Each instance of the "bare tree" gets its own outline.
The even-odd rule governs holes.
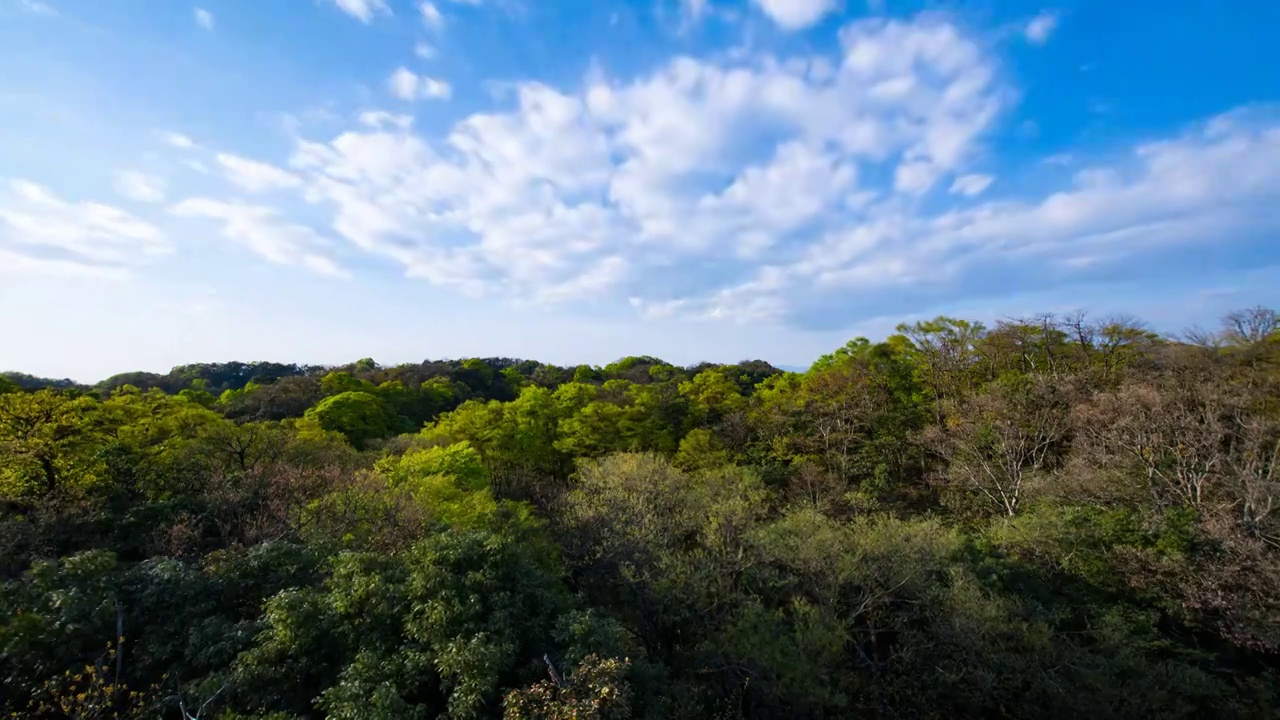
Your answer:
[[[1076,428],[1086,447],[1095,453],[1099,465],[1114,461],[1128,464],[1145,479],[1154,500],[1159,504],[1177,503],[1199,509],[1205,503],[1211,484],[1225,469],[1224,442],[1228,432],[1225,416],[1227,402],[1221,388],[1207,383],[1179,383],[1177,378],[1168,378],[1159,383],[1128,384],[1113,392],[1100,394],[1087,404],[1076,409],[1075,420]]]
[[[1230,451],[1227,457],[1228,475],[1232,497],[1232,504],[1238,511],[1241,528],[1246,534],[1280,548],[1280,538],[1274,535],[1271,526],[1274,522],[1273,513],[1280,504],[1280,423],[1260,414],[1251,413],[1242,405],[1237,405],[1232,412],[1230,431]]]
[[[1093,369],[1103,381],[1112,379],[1125,367],[1142,356],[1159,339],[1144,323],[1131,316],[1123,314],[1112,315],[1093,320],[1083,311],[1077,311],[1063,318],[1059,326],[1064,335],[1070,338],[1081,366]]]
[[[1002,372],[1013,370],[1025,373],[1035,373],[1055,375],[1066,369],[1066,343],[1068,336],[1061,327],[1062,323],[1051,313],[1042,313],[1031,317],[1002,320],[982,338],[980,345],[981,354],[989,367],[989,377],[998,377]]]
[[[1225,342],[1235,346],[1251,346],[1269,338],[1280,331],[1280,314],[1273,310],[1259,306],[1238,310],[1229,313],[1224,317],[1222,335]]]
[[[946,479],[987,499],[1007,516],[1014,516],[1022,505],[1028,481],[1037,475],[1051,470],[1061,455],[1069,430],[1068,406],[1047,379],[1040,377],[1032,377],[1019,386],[999,388],[968,399],[956,405],[943,427],[932,429],[926,437],[927,444],[947,461]]]
[[[1096,325],[1089,320],[1086,312],[1082,310],[1077,310],[1064,317],[1060,324],[1064,332],[1070,337],[1082,359],[1082,363],[1087,365],[1091,362],[1095,343]]]
[[[800,464],[793,473],[786,487],[787,498],[797,506],[806,507],[830,515],[844,504],[843,496],[847,486],[843,480],[814,463],[806,461]]]
[[[1181,338],[1184,342],[1201,347],[1212,349],[1220,349],[1224,347],[1252,347],[1280,332],[1280,314],[1273,310],[1258,306],[1251,308],[1233,311],[1224,316],[1217,331],[1206,330],[1198,326],[1194,326],[1183,331]]]

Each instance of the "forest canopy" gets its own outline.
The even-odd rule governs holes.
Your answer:
[[[1166,338],[1134,318],[1042,315],[986,324],[947,317],[903,325],[880,343],[857,337],[796,374],[759,361],[680,367],[646,355],[599,366],[562,367],[504,357],[383,366],[368,358],[340,367],[253,363],[203,364],[116,376],[92,386],[16,373],[0,374],[0,716],[29,718],[510,718],[1253,718],[1274,716],[1280,689],[1280,315],[1260,307],[1228,314],[1220,328]]]

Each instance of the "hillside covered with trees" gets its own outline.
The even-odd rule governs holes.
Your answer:
[[[0,378],[0,715],[27,718],[603,718],[1273,718],[1280,696],[1280,317],[1262,308],[1232,313],[1218,330],[1163,338],[1133,319],[1041,316],[984,325],[948,318],[902,326],[882,343],[856,339],[795,374],[758,362],[678,367],[649,356],[572,369],[505,358],[382,367],[370,359],[335,368],[260,363],[182,366],[165,375],[133,372],[90,386],[11,373]]]

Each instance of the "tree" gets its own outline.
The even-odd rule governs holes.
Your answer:
[[[1128,470],[1145,484],[1155,505],[1181,504],[1199,510],[1207,500],[1223,470],[1226,459],[1224,451],[1229,429],[1226,421],[1227,399],[1222,388],[1213,383],[1189,382],[1179,378],[1166,378],[1156,382],[1130,382],[1113,392],[1099,394],[1076,410],[1074,423],[1087,451],[1093,453],[1098,465],[1115,464]]]
[[[372,394],[377,392],[376,386],[371,382],[358,378],[347,372],[331,372],[323,377],[320,384],[325,395],[332,396],[347,392],[360,392]]]
[[[1113,382],[1120,371],[1150,353],[1153,347],[1160,343],[1160,338],[1149,330],[1138,319],[1125,315],[1115,315],[1093,321],[1082,311],[1070,315],[1061,323],[1065,333],[1071,342],[1078,367],[1096,373],[1102,382],[1108,384]]]
[[[517,687],[527,660],[540,656],[567,598],[551,570],[523,544],[506,535],[478,531],[431,534],[400,558],[347,552],[333,558],[334,572],[323,588],[287,591],[272,598],[265,609],[266,627],[251,647],[237,658],[234,685],[227,693],[248,709],[310,714],[320,711],[333,718],[468,717],[490,716],[497,710],[502,688]]]
[[[73,397],[54,390],[45,389],[34,392],[0,394],[0,483],[0,493],[13,497],[34,493],[50,494],[72,484],[91,482],[101,469],[100,461],[95,452],[102,438],[96,419],[97,402],[87,397]]]
[[[679,389],[680,393],[689,403],[690,418],[694,425],[700,427],[714,426],[731,413],[745,407],[745,400],[737,383],[721,369],[710,369],[699,373],[690,380],[680,384]]]
[[[973,381],[972,372],[978,356],[978,344],[986,331],[984,324],[940,316],[934,320],[899,325],[896,330],[908,340],[920,364],[919,373],[922,381],[929,390],[934,401],[936,420],[941,423],[944,401],[957,399],[971,387]]]
[[[328,397],[306,412],[306,418],[316,423],[324,430],[341,433],[357,449],[364,449],[369,441],[386,437],[392,434],[397,425],[397,418],[386,403],[376,396],[365,392],[349,391]]]
[[[943,474],[947,482],[979,495],[1006,516],[1014,516],[1022,506],[1028,483],[1052,470],[1061,459],[1070,428],[1068,404],[1058,388],[1042,375],[1027,378],[1009,379],[985,392],[953,403],[944,426],[931,429],[926,439],[929,446],[947,462]]]
[[[628,661],[614,658],[603,659],[590,654],[566,677],[562,677],[551,662],[547,661],[554,678],[508,694],[504,701],[504,720],[629,720],[631,716],[632,691],[624,678],[630,666]]]
[[[1222,334],[1226,343],[1235,346],[1251,346],[1274,338],[1280,330],[1280,313],[1268,308],[1257,306],[1252,308],[1230,312],[1224,317]]]
[[[688,433],[681,441],[673,461],[676,467],[689,472],[695,472],[715,469],[730,463],[729,454],[724,451],[722,445],[711,431],[701,428],[696,428]]]
[[[1226,460],[1226,472],[1231,494],[1231,503],[1236,509],[1241,527],[1245,533],[1280,548],[1280,530],[1276,527],[1280,509],[1280,421],[1238,402],[1230,409],[1229,432],[1229,448]]]
[[[1045,314],[1037,317],[1002,321],[984,335],[978,345],[978,351],[987,370],[988,377],[993,379],[1007,373],[1038,374],[1054,375],[1068,369],[1069,349],[1067,343],[1067,335],[1052,314]]]
[[[610,452],[626,449],[622,444],[620,423],[625,412],[621,406],[610,402],[596,401],[587,405],[571,416],[561,421],[557,433],[559,438],[555,443],[556,449],[569,455],[580,457],[599,457]]]

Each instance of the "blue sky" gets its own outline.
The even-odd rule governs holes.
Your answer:
[[[370,356],[386,364],[439,357],[518,356],[563,363],[601,363],[629,354],[654,354],[679,363],[757,358],[800,366],[857,334],[881,338],[899,321],[949,314],[988,321],[1041,311],[1128,312],[1171,332],[1245,305],[1280,303],[1280,73],[1273,56],[1280,34],[1280,3],[1183,0],[1159,4],[1103,2],[840,0],[278,0],[0,0],[0,304],[5,316],[0,367],[91,381],[117,372],[232,359],[334,363]]]

